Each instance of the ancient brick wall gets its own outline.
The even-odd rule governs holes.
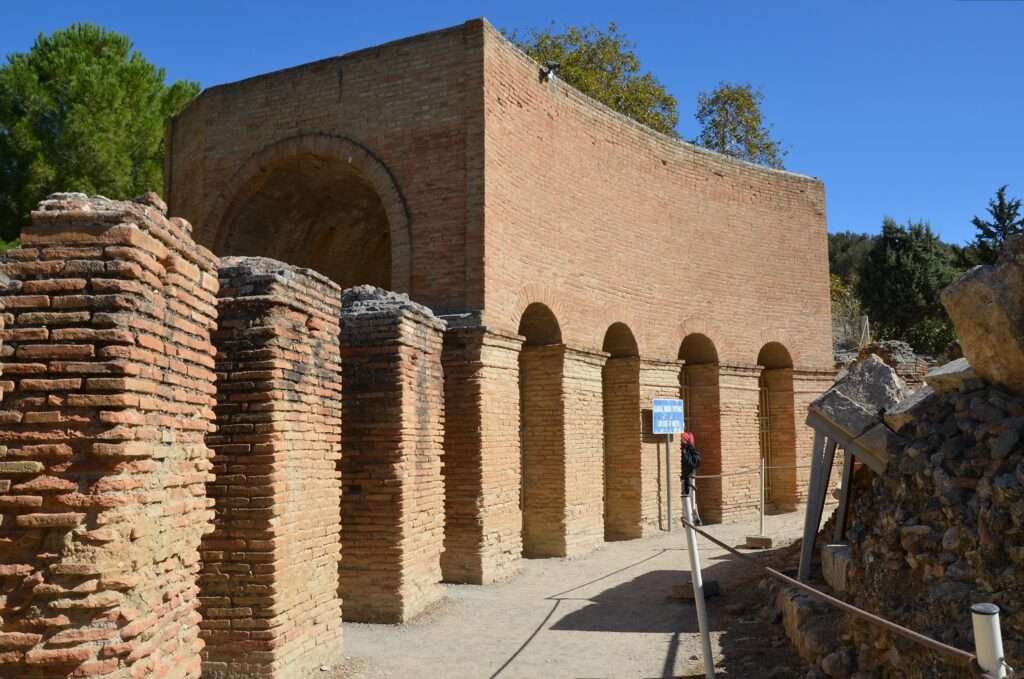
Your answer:
[[[640,359],[636,357],[613,357],[608,360],[603,371],[604,467],[604,539],[619,540],[641,537],[643,520],[642,445],[640,389],[639,385]]]
[[[719,384],[722,466],[725,473],[759,469],[761,457],[759,410],[759,380],[761,369],[756,367],[720,365]],[[760,492],[760,477],[756,472],[731,476],[722,480],[722,521],[737,520],[758,511]]]
[[[672,494],[672,513],[677,525],[682,515],[679,462],[680,458],[679,449],[674,445],[672,451],[671,469],[666,470],[666,436],[652,434],[651,401],[655,398],[680,398],[680,362],[644,360],[641,364],[640,378],[641,406],[644,412],[641,464],[641,479],[643,491],[642,524],[644,535],[669,528],[667,500],[667,491],[669,487]]]
[[[446,418],[444,449],[445,519],[445,542],[441,561],[444,579],[450,582],[484,584],[505,578],[514,573],[522,553],[522,512],[520,506],[519,357],[522,339],[516,336],[495,334],[478,328],[449,330],[445,333],[443,358]]]
[[[739,162],[660,135],[592,101],[557,78],[541,83],[537,66],[490,26],[485,24],[486,264],[486,322],[497,327],[514,328],[527,304],[540,301],[552,306],[569,345],[598,348],[607,326],[614,321],[625,321],[637,338],[642,357],[673,359],[689,326],[706,324],[723,363],[753,364],[761,346],[771,338],[786,345],[802,365],[827,367],[832,364],[823,187],[816,179]]]
[[[221,255],[262,255],[326,271],[336,262],[317,260],[317,248],[295,248],[295,234],[282,234],[259,244],[242,238],[226,249],[231,216],[237,202],[246,200],[250,185],[268,172],[298,157],[310,167],[331,168],[335,163],[354,170],[382,200],[391,232],[392,273],[389,288],[408,293],[438,313],[481,308],[483,255],[482,21],[474,22],[207,89],[169,124],[166,198],[173,211],[195,222],[197,240]],[[310,242],[323,243],[328,233],[312,234]],[[267,213],[266,220],[288,217]]]
[[[523,346],[519,362],[522,428],[522,468],[523,556],[534,558],[566,555],[566,479],[565,414],[562,404],[562,383],[566,348],[562,345],[542,346]]]
[[[566,555],[570,556],[585,553],[600,545],[604,538],[603,517],[603,503],[596,500],[604,495],[604,438],[602,396],[602,369],[607,358],[607,354],[566,348],[564,360],[563,391],[561,402],[564,410],[565,490],[565,527]]]
[[[263,258],[224,258],[220,264],[219,328],[212,338],[217,349],[217,430],[206,438],[214,454],[214,479],[207,492],[215,501],[215,529],[202,542],[201,601],[204,679],[235,677],[305,677],[318,666],[338,660],[341,646],[341,608],[338,593],[340,546],[341,369],[339,341],[341,289],[317,273]]]
[[[440,557],[443,546],[444,516],[444,486],[441,472],[444,431],[444,382],[441,363],[443,322],[424,307],[410,302],[408,297],[364,286],[346,290],[343,297],[342,338],[343,391],[342,524],[343,557],[340,584],[345,620],[392,623],[407,621],[442,598]]]
[[[719,365],[716,363],[685,365],[681,370],[686,411],[686,429],[694,434],[696,446],[703,456],[698,475],[717,475],[732,469],[723,465],[721,442],[721,423],[719,399]],[[727,479],[708,478],[698,480],[697,504],[702,521],[709,522],[721,522],[723,513],[723,486],[731,482]]]
[[[214,353],[210,340],[218,286],[213,255],[193,243],[187,222],[166,218],[159,198],[147,197],[146,204],[118,202],[76,194],[55,194],[41,204],[17,249],[5,254],[1,268],[15,282],[3,291],[6,327],[3,332],[4,378],[0,437],[7,448],[0,463],[0,674],[7,677],[126,676],[198,677],[200,670],[197,583],[200,537],[210,529],[211,513],[204,489],[212,468],[204,439],[213,421]]]

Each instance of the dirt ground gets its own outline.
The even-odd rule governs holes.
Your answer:
[[[583,558],[524,560],[522,571],[508,582],[487,586],[448,585],[448,601],[405,626],[344,624],[345,661],[316,674],[320,677],[355,679],[393,679],[413,677],[444,679],[600,679],[704,677],[700,640],[693,604],[671,598],[672,585],[688,582],[688,559],[684,532],[679,528],[671,534],[662,534],[639,540],[610,543]],[[708,601],[718,676],[794,678],[804,674],[803,666],[785,638],[780,624],[772,623],[764,608],[770,601],[757,585],[761,578],[755,569],[702,539],[700,545],[706,580],[717,580],[724,593]],[[794,549],[782,550],[800,536],[802,513],[767,516],[765,531],[776,540],[773,552],[753,552],[776,566],[789,565]],[[756,522],[713,526],[708,531],[727,543],[737,545],[757,529]]]

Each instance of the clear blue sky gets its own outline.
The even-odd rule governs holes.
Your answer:
[[[825,180],[830,230],[877,231],[883,216],[928,220],[945,239],[959,243],[972,237],[971,216],[981,214],[998,185],[1010,183],[1010,195],[1024,195],[1024,0],[793,1],[675,0],[667,2],[529,1],[511,2],[343,2],[178,0],[174,2],[6,2],[0,21],[0,50],[5,54],[29,49],[38,32],[49,32],[75,21],[91,21],[128,34],[148,59],[167,69],[169,78],[194,79],[207,87],[485,16],[502,29],[616,22],[635,42],[644,67],[653,72],[679,100],[681,135],[695,136],[695,96],[722,80],[749,81],[764,89],[766,118],[791,150],[786,167]]]

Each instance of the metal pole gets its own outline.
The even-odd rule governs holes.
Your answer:
[[[973,631],[975,639],[976,654],[979,666],[991,676],[1000,679],[1007,677],[1004,656],[999,617],[999,607],[991,603],[978,603],[971,606]]]
[[[673,529],[672,500],[672,485],[671,481],[672,477],[671,468],[672,446],[672,433],[666,434],[666,461],[665,465],[666,475],[666,489],[667,531],[672,533]]]
[[[765,536],[765,506],[766,462],[764,456],[761,457],[760,494],[760,523],[759,536]]]
[[[705,673],[707,679],[715,679],[715,671],[703,587],[703,582],[696,534],[692,527],[694,519],[692,494],[687,492],[683,498],[683,503],[686,521],[686,532],[689,551],[691,575],[699,629],[702,637]]]

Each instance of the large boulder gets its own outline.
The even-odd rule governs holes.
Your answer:
[[[941,299],[955,326],[965,357],[979,377],[988,382],[1002,386],[1013,391],[1024,391],[1024,236],[1018,235],[1008,239],[996,263],[992,265],[975,267],[945,289]]]

